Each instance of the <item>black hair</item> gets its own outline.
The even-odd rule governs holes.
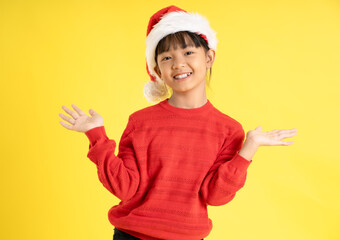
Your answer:
[[[160,40],[155,50],[155,61],[157,65],[157,56],[162,53],[168,51],[172,45],[176,50],[179,45],[183,49],[187,47],[188,46],[195,46],[196,48],[203,47],[206,53],[210,48],[208,46],[207,42],[199,35],[195,33],[187,31],[181,31],[174,33],[166,36]],[[211,79],[212,69],[210,68],[209,80]]]

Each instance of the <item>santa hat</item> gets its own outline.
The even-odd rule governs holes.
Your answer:
[[[216,34],[211,28],[207,19],[197,13],[189,13],[173,5],[168,7],[167,7],[160,10],[151,16],[147,29],[146,48],[146,68],[151,80],[147,82],[144,87],[144,95],[148,101],[153,102],[159,101],[167,97],[168,92],[165,84],[156,73],[154,69],[156,67],[155,56],[155,51],[158,44],[161,39],[170,34],[182,31],[187,31],[195,33],[204,38],[210,49],[216,50],[217,43]]]

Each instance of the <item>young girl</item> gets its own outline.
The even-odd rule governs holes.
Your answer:
[[[109,191],[121,200],[119,204],[112,207],[108,214],[109,220],[114,227],[114,239],[137,239],[154,240],[158,239],[177,240],[198,240],[208,236],[212,228],[212,222],[207,213],[207,205],[218,206],[224,205],[233,199],[237,191],[244,186],[248,167],[259,146],[272,145],[289,145],[293,143],[282,141],[283,138],[295,136],[297,129],[262,132],[261,126],[248,132],[244,143],[245,135],[242,125],[234,119],[216,109],[206,96],[206,77],[214,62],[217,41],[214,32],[205,18],[197,14],[189,13],[173,5],[159,11],[151,17],[147,31],[146,50],[147,70],[152,80],[145,85],[144,92],[147,100],[158,103],[135,112],[130,115],[119,144],[119,153],[115,155],[116,142],[107,137],[103,124],[103,118],[93,110],[89,110],[90,117],[75,105],[71,105],[75,112],[63,106],[62,107],[71,117],[59,113],[60,117],[72,125],[59,121],[67,129],[85,133],[90,142],[88,158],[96,164],[100,181]],[[168,89],[172,89],[172,95],[168,99]]]

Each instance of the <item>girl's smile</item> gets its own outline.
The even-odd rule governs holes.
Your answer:
[[[192,73],[193,72],[188,72],[190,73],[177,74],[173,77],[178,80],[183,80],[189,77]]]

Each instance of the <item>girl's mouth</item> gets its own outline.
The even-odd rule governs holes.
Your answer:
[[[186,73],[174,76],[174,78],[179,80],[184,79],[191,75],[193,73],[190,72],[188,73]]]

